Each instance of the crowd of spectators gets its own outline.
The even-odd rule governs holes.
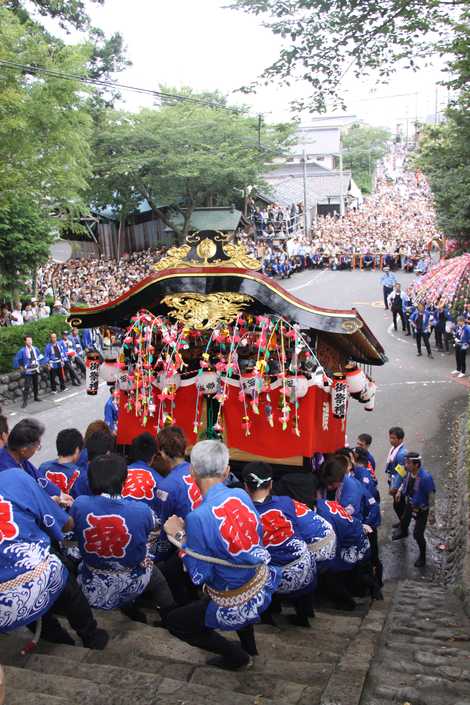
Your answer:
[[[375,191],[359,209],[348,210],[343,218],[336,214],[318,217],[308,237],[303,230],[303,204],[258,206],[251,198],[247,205],[247,216],[252,224],[250,232],[238,234],[250,253],[261,261],[263,274],[284,279],[303,269],[329,268],[333,270],[361,269],[372,270],[387,268],[425,273],[439,255],[440,245],[431,195],[426,181],[420,173],[408,167],[406,153],[402,147],[396,146],[378,169]],[[144,250],[124,255],[119,262],[104,257],[68,260],[64,263],[49,262],[37,272],[36,295],[22,308],[15,304],[12,311],[5,307],[0,317],[0,325],[20,325],[24,322],[43,318],[53,313],[67,312],[73,304],[97,305],[115,298],[151,273],[154,265],[164,254],[165,248]]]

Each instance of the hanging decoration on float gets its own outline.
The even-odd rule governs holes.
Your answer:
[[[176,396],[180,387],[195,384],[197,390],[193,424],[194,433],[199,434],[205,426],[206,413],[213,435],[224,437],[224,404],[235,386],[240,404],[240,426],[245,436],[250,436],[254,418],[262,414],[271,428],[278,427],[281,431],[301,435],[299,408],[310,386],[315,386],[330,394],[331,409],[335,417],[345,419],[350,392],[371,410],[375,396],[375,385],[357,365],[353,364],[340,375],[328,376],[313,351],[307,338],[298,328],[279,316],[255,315],[240,311],[231,324],[222,321],[211,330],[190,327],[186,322],[173,322],[164,316],[156,316],[143,309],[134,317],[124,337],[121,355],[117,364],[119,387],[127,392],[126,409],[138,416],[143,427],[151,417],[158,428],[175,423]]]

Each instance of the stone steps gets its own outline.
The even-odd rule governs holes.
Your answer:
[[[206,665],[208,654],[176,639],[163,629],[130,621],[119,612],[96,612],[97,621],[110,633],[110,640],[104,652],[94,651],[78,646],[53,645],[41,641],[35,653],[20,658],[19,652],[31,634],[24,629],[0,639],[0,662],[5,665],[7,684],[7,705],[130,705],[221,705],[329,705],[358,705],[366,672],[364,654],[371,658],[373,653],[372,644],[376,641],[385,617],[387,603],[375,603],[366,617],[318,611],[310,629],[294,628],[280,615],[277,627],[257,624],[256,633],[259,655],[255,658],[253,668],[244,672],[226,672]],[[361,668],[354,657],[359,648],[363,656]],[[155,613],[149,612],[149,621],[157,619]],[[227,634],[232,639],[237,635]]]
[[[470,624],[463,611],[461,604],[450,591],[427,582],[406,581],[400,584],[393,598],[379,650],[370,668],[363,695],[361,705],[384,705],[407,702],[417,705],[470,705]]]

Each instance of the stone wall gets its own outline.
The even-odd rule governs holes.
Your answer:
[[[21,399],[24,382],[20,372],[15,371],[7,374],[0,375],[0,405],[7,405],[12,403]],[[50,389],[49,375],[47,370],[43,369],[40,373],[39,388],[40,395]]]
[[[435,578],[438,582],[447,585],[462,586],[468,543],[469,521],[468,479],[469,450],[468,427],[468,414],[466,413],[454,419],[451,435],[449,439],[447,472],[443,499],[439,504],[439,510],[437,514],[437,525],[433,533],[437,559]]]

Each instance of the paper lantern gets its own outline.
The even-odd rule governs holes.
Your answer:
[[[264,385],[262,377],[253,375],[245,376],[240,376],[240,384],[243,389],[244,393],[248,396],[253,397],[257,394],[259,395],[263,390]]]
[[[214,372],[205,371],[198,375],[196,383],[199,391],[203,394],[207,395],[211,395],[216,394],[219,390],[219,376]]]
[[[162,371],[158,376],[156,380],[155,385],[158,389],[162,390],[170,386],[174,386],[177,390],[181,384],[181,375],[177,374],[170,375]]]
[[[99,372],[101,364],[101,355],[97,352],[91,352],[87,354],[86,361],[86,391],[88,395],[97,395],[99,383]]]
[[[117,360],[112,361],[110,360],[105,360],[102,365],[100,369],[100,375],[103,380],[110,386],[116,383],[119,377],[120,370],[117,364]]]
[[[297,399],[303,398],[307,394],[308,388],[308,380],[303,375],[299,375],[296,377],[288,377],[286,380],[286,385],[289,390],[295,390],[295,395]]]
[[[331,393],[331,397],[332,413],[335,418],[343,419],[346,415],[347,409],[347,402],[348,390],[346,381],[344,376],[334,375]]]
[[[354,394],[362,392],[364,388],[367,384],[367,378],[363,370],[358,367],[352,369],[345,372],[346,383],[350,394]]]

